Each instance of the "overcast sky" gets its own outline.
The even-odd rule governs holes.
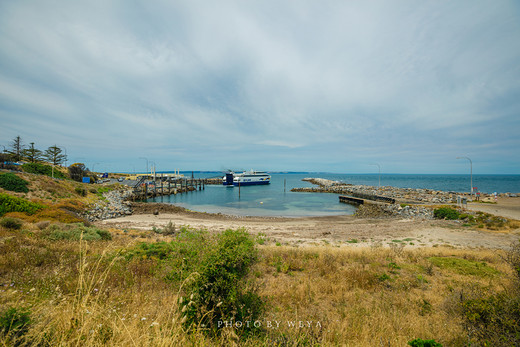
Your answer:
[[[127,1],[0,1],[0,144],[7,146],[16,135],[43,150],[54,144],[66,148],[70,163],[79,161],[96,170],[145,171],[146,160],[155,162],[158,170],[220,170],[229,168],[277,171],[322,171],[342,173],[377,172],[377,162],[385,173],[468,173],[469,161],[455,158],[468,155],[473,161],[473,173],[520,173],[520,2],[514,0],[464,1],[265,1]]]

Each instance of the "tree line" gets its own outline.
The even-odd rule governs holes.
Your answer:
[[[36,173],[45,174],[45,169],[37,166],[42,166],[37,163],[45,162],[51,164],[54,166],[61,165],[67,161],[67,155],[63,153],[63,149],[55,145],[49,147],[45,150],[36,149],[34,141],[28,145],[30,146],[24,145],[20,136],[16,136],[9,144],[8,147],[3,146],[4,150],[0,155],[0,164],[7,162],[15,162],[26,161],[32,164],[23,164],[24,172],[28,166],[34,165],[30,169],[32,173]],[[77,181],[81,181],[82,177],[90,175],[90,170],[82,163],[74,163],[68,167],[68,171],[70,178]],[[52,171],[52,175],[54,178],[54,171]]]
[[[63,149],[56,145],[48,147],[47,149],[43,151],[35,147],[35,143],[31,142],[29,146],[24,145],[20,136],[16,136],[11,142],[7,148],[4,145],[4,161],[9,161],[18,162],[24,160],[33,163],[44,161],[51,163],[54,165],[60,165],[66,162],[67,158],[67,155],[63,153]]]

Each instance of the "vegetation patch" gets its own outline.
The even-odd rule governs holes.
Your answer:
[[[459,212],[451,207],[445,206],[435,209],[434,210],[434,217],[438,219],[455,220],[459,219]]]
[[[17,192],[27,193],[29,190],[27,186],[28,182],[25,180],[12,173],[7,173],[3,174],[0,174],[0,188],[2,188],[6,190]]]
[[[188,330],[196,330],[203,327],[203,331],[213,336],[220,335],[223,321],[249,321],[254,322],[262,312],[263,304],[260,298],[249,286],[245,278],[257,257],[256,243],[255,239],[242,229],[236,230],[228,230],[216,235],[212,235],[207,232],[182,226],[172,242],[142,243],[123,253],[127,260],[138,259],[151,259],[159,262],[159,266],[169,270],[166,275],[166,280],[174,283],[183,285],[182,296],[179,300],[179,308],[183,326]],[[237,334],[249,333],[256,327],[243,327]]]
[[[484,262],[473,261],[465,259],[453,257],[431,257],[427,259],[435,265],[441,268],[450,270],[463,275],[468,275],[484,277],[485,276],[491,276],[499,274],[499,271],[489,266]]]
[[[65,179],[68,177],[62,172],[56,168],[53,169],[51,165],[44,164],[40,163],[27,163],[22,165],[22,168],[24,172],[35,174],[45,175],[51,177],[63,179]]]
[[[23,345],[23,337],[28,331],[31,323],[30,312],[28,309],[24,308],[11,307],[6,310],[0,314],[0,335],[3,335],[7,340],[15,345]]]
[[[47,228],[43,230],[43,237],[53,241],[62,240],[66,240],[77,241],[81,239],[87,241],[110,240],[112,239],[111,233],[106,230],[93,227],[87,227],[80,223],[68,224],[59,224],[50,224]]]
[[[40,210],[44,208],[44,206],[36,203],[31,202],[25,199],[12,196],[4,193],[0,193],[0,217],[9,212],[21,212],[29,214],[33,214]]]
[[[0,220],[0,226],[1,226],[7,229],[18,230],[21,228],[23,223],[22,222],[20,219],[8,217],[5,217]]]

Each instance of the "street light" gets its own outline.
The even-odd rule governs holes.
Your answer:
[[[380,189],[381,177],[381,166],[377,163],[373,163],[375,164],[369,164],[371,165],[378,166],[379,172],[379,183],[378,190]]]
[[[155,182],[156,179],[156,163],[154,161],[150,161],[152,164],[153,162],[153,178]]]
[[[470,164],[470,196],[471,202],[473,199],[473,191],[472,174],[472,160],[468,157],[458,157],[455,159],[465,159],[469,160]]]
[[[145,157],[139,157],[139,159],[143,159],[146,160],[146,170],[145,172],[147,175],[148,171],[148,159]]]

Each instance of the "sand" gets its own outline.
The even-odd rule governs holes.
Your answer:
[[[475,228],[464,227],[460,221],[416,220],[394,218],[376,219],[364,219],[353,216],[308,217],[298,218],[241,217],[185,211],[165,207],[156,216],[152,213],[138,214],[98,222],[100,225],[122,229],[133,229],[151,231],[153,227],[160,228],[171,222],[178,226],[189,226],[195,228],[201,228],[211,231],[222,231],[228,229],[244,228],[254,234],[264,234],[270,242],[297,246],[328,245],[342,247],[382,246],[401,245],[408,247],[425,247],[448,246],[459,248],[476,248],[507,249],[514,242],[520,239],[520,229],[505,231],[486,231]],[[497,204],[469,203],[468,209],[479,210],[497,215],[520,220],[520,198],[500,198]]]

